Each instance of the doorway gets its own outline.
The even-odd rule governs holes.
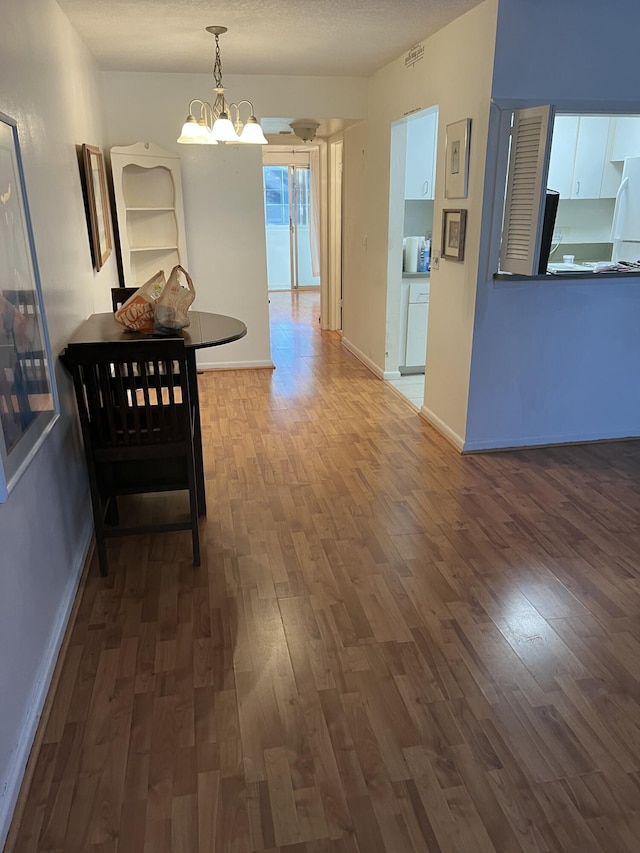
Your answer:
[[[385,369],[384,378],[418,409],[423,406],[427,355],[428,324],[430,293],[430,253],[434,214],[438,118],[438,107],[434,106],[399,119],[391,125],[391,151],[387,283],[387,325]]]
[[[312,231],[313,212],[311,208],[311,176],[308,154],[295,156],[295,162],[278,165],[263,165],[263,178],[266,234],[268,288],[270,291],[320,287],[320,274],[314,275],[312,256]]]

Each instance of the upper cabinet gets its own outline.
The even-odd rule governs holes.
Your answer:
[[[162,269],[167,277],[177,263],[187,268],[186,246],[179,156],[150,143],[145,142],[111,149],[111,164],[121,257],[125,287],[138,287]]]
[[[608,117],[600,116],[580,116],[574,165],[571,198],[598,198],[602,196],[602,180],[609,133],[610,121]]]
[[[603,186],[603,176],[610,129],[610,119],[606,116],[561,116],[555,117],[547,186],[559,192],[561,198],[582,199],[598,198],[609,195],[608,189]]]
[[[627,157],[640,155],[640,117],[630,116],[621,116],[616,118],[612,119],[612,143],[609,155],[609,160],[616,162],[621,162]]]
[[[556,116],[554,123],[547,183],[548,188],[559,192],[561,198],[570,198],[573,178],[573,169],[575,158],[578,132],[579,116]]]
[[[408,119],[407,125],[406,167],[405,178],[405,199],[411,200],[418,199],[435,199],[435,170],[438,112],[436,108],[424,115]]]

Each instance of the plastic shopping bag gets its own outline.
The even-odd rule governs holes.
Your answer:
[[[179,264],[172,269],[165,287],[155,303],[155,313],[154,330],[162,334],[171,334],[181,330],[189,325],[188,309],[195,298],[195,289],[189,273]],[[182,274],[183,281],[180,280]]]
[[[166,285],[164,271],[160,270],[140,287],[118,310],[115,314],[115,319],[130,331],[143,332],[154,332],[155,301],[161,296]]]

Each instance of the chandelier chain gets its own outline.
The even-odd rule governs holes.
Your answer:
[[[215,57],[213,69],[213,75],[216,88],[223,88],[222,79],[222,66],[218,35],[216,32],[215,37],[216,46],[215,53]]]

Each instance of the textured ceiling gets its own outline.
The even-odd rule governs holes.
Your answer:
[[[476,5],[481,0],[221,0],[214,4],[209,0],[57,0],[102,69],[128,71],[207,72],[212,70],[214,40],[204,27],[214,24],[226,26],[229,30],[220,40],[224,73],[317,76],[368,76]]]

